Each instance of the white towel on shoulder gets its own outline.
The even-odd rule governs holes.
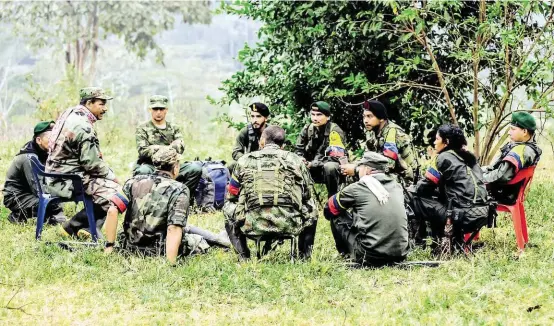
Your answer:
[[[360,179],[369,189],[377,198],[381,206],[388,202],[390,195],[389,193],[379,181],[371,175],[365,175]]]

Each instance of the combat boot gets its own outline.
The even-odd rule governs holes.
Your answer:
[[[235,226],[233,222],[227,221],[225,223],[225,228],[228,234],[229,240],[237,253],[239,257],[239,260],[243,261],[249,259],[250,259],[250,251],[247,245],[246,237],[241,233],[239,228]]]

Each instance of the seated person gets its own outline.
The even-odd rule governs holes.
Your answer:
[[[312,190],[313,186],[309,173],[301,158],[295,154],[282,149],[285,139],[285,131],[279,126],[269,126],[263,131],[260,141],[261,150],[244,155],[238,160],[228,188],[228,200],[224,205],[225,226],[232,244],[237,252],[241,260],[250,258],[250,252],[246,243],[246,236],[273,236],[286,235],[299,236],[299,250],[301,257],[310,258],[314,241],[318,214]]]
[[[345,145],[345,138],[343,130],[336,124],[330,120],[330,107],[327,102],[319,101],[311,105],[310,115],[312,123],[305,126],[302,130],[297,139],[296,148],[295,153],[303,158],[313,180],[317,183],[325,183],[329,198],[338,191],[341,180],[341,172],[339,166],[339,157],[347,157],[347,151]]]
[[[126,182],[123,189],[125,195],[129,198],[129,202],[123,225],[123,231],[120,235],[121,244],[122,248],[131,250],[136,249],[146,253],[165,253],[169,262],[175,263],[178,256],[205,252],[210,246],[201,235],[188,233],[187,222],[189,207],[189,189],[183,184],[175,180],[179,173],[180,165],[177,151],[171,147],[165,146],[158,149],[152,157],[152,161],[156,170],[153,174],[135,176]],[[207,236],[215,239],[218,237],[209,232],[201,230],[203,234],[209,234]]]
[[[383,155],[373,152],[366,152],[363,157],[358,163],[359,181],[349,185],[330,198],[324,210],[325,217],[331,221],[331,228],[337,249],[342,255],[349,256],[362,266],[372,266],[377,267],[405,260],[408,252],[408,240],[407,217],[404,205],[404,198],[403,189],[393,176],[389,174],[390,161]]]
[[[534,133],[536,129],[536,122],[532,115],[526,112],[513,112],[509,134],[512,141],[502,147],[500,155],[490,167],[484,168],[484,180],[489,191],[489,194],[501,203],[510,205],[515,203],[520,188],[520,184],[511,185],[507,185],[521,169],[537,165],[540,159],[542,152],[534,140]]]
[[[475,156],[463,148],[468,144],[462,130],[458,126],[448,124],[441,126],[438,130],[434,144],[437,155],[433,158],[424,178],[417,183],[411,205],[419,225],[424,221],[429,222],[434,237],[444,238],[446,225],[454,224],[458,241],[462,233],[468,233],[477,230],[487,222],[488,211],[487,192],[484,185],[482,172]],[[447,214],[449,208],[457,213],[449,220]]]
[[[33,176],[31,162],[31,157],[36,157],[45,166],[48,155],[48,144],[51,132],[54,125],[54,121],[45,121],[37,124],[34,128],[34,132],[33,139],[25,144],[16,155],[9,167],[7,172],[5,185],[3,191],[4,201],[4,206],[12,212],[8,215],[8,220],[13,223],[22,223],[37,215],[39,202],[38,193]],[[65,222],[66,220],[60,205],[49,205],[48,209],[46,213],[46,218],[50,224],[56,224]]]

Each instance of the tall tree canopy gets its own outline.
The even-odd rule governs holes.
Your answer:
[[[222,89],[226,94],[218,103],[224,105],[259,95],[269,102],[276,117],[289,131],[290,140],[294,139],[303,123],[309,104],[315,100],[324,99],[332,104],[335,121],[345,128],[353,146],[363,135],[360,103],[367,99],[378,98],[387,105],[391,117],[410,132],[419,145],[425,142],[427,132],[440,123],[447,122],[459,124],[468,134],[476,136],[475,151],[485,163],[505,138],[506,118],[513,109],[540,109],[550,112],[550,96],[553,89],[552,66],[552,52],[554,48],[554,32],[552,28],[553,4],[545,2],[487,1],[370,1],[366,2],[336,1],[291,2],[285,1],[239,1],[232,3],[222,3],[222,11],[264,22],[259,32],[260,40],[255,47],[247,46],[237,54],[245,68],[223,82]],[[522,100],[518,92],[526,94]]]

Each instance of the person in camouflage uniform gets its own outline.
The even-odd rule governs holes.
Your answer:
[[[364,103],[364,123],[366,130],[366,140],[364,144],[364,151],[372,151],[380,153],[389,159],[389,170],[394,174],[399,175],[399,181],[407,185],[412,185],[415,181],[415,173],[417,172],[418,166],[410,136],[404,132],[404,130],[388,119],[387,111],[385,107],[381,102],[375,100],[371,100]],[[356,176],[356,170],[357,164],[341,165],[343,175]]]
[[[246,259],[250,257],[250,252],[246,243],[246,236],[273,236],[286,235],[299,236],[299,251],[302,257],[309,259],[314,242],[318,213],[312,190],[313,186],[309,173],[300,157],[293,153],[282,150],[285,139],[285,131],[277,126],[270,126],[263,131],[260,142],[261,150],[243,156],[238,161],[228,188],[228,200],[224,205],[225,226],[231,242],[241,259]]]
[[[82,177],[86,194],[91,195],[94,203],[94,211],[98,229],[100,229],[106,220],[106,240],[108,244],[106,251],[111,251],[115,238],[115,230],[117,223],[117,214],[125,211],[128,201],[113,171],[103,159],[98,138],[93,125],[97,120],[101,120],[107,111],[106,102],[111,99],[101,88],[93,87],[88,87],[80,90],[80,104],[63,112],[56,122],[49,143],[49,154],[46,165],[46,172],[76,174]],[[71,197],[73,190],[72,182],[66,179],[48,178],[49,189],[52,194],[66,198]],[[70,235],[74,235],[81,229],[89,227],[85,209],[63,224],[63,230]]]
[[[232,158],[236,161],[229,165],[229,171],[232,173],[238,159],[246,154],[259,150],[259,142],[261,134],[267,126],[267,121],[270,114],[270,110],[265,104],[256,102],[249,106],[251,112],[250,117],[250,122],[247,126],[240,130],[239,134],[236,139],[236,143],[232,153]]]
[[[54,125],[54,121],[44,121],[37,124],[34,128],[34,132],[33,139],[25,144],[20,150],[10,165],[6,175],[6,180],[3,191],[4,199],[3,198],[4,206],[12,212],[8,215],[8,220],[13,223],[23,223],[37,214],[39,202],[38,192],[33,175],[31,163],[31,158],[36,157],[44,166],[48,155],[48,144],[51,132]],[[48,206],[46,217],[49,223],[54,225],[60,223],[64,223],[66,219],[60,206],[56,204]]]
[[[166,121],[166,115],[168,111],[168,98],[160,95],[153,95],[149,101],[149,109],[152,117],[150,121],[143,123],[136,128],[136,141],[139,158],[133,175],[150,174],[155,173],[155,168],[152,164],[152,155],[162,146],[170,146],[176,150],[178,154],[182,154],[185,150],[185,146],[182,133],[180,127]],[[201,166],[188,162],[181,164],[177,181],[184,183],[189,189],[190,193],[194,193],[202,175],[202,170]],[[195,196],[191,196],[190,200],[192,201]]]
[[[509,134],[511,141],[502,147],[499,155],[491,166],[483,168],[484,172],[484,179],[490,195],[501,203],[511,205],[515,203],[521,184],[508,185],[507,183],[511,181],[520,170],[526,168],[537,165],[541,157],[542,151],[534,140],[534,135],[536,128],[536,123],[534,118],[530,113],[524,112],[513,112]]]
[[[359,181],[347,186],[329,199],[324,211],[324,216],[331,221],[331,227],[337,250],[344,256],[348,256],[360,265],[377,267],[402,261],[406,258],[408,251],[408,240],[407,217],[404,207],[404,197],[402,188],[395,179],[388,174],[390,163],[388,158],[375,152],[366,152],[359,162]]]
[[[316,183],[324,183],[329,197],[335,194],[338,190],[341,179],[341,172],[339,166],[339,159],[348,156],[345,144],[345,136],[343,130],[337,125],[330,121],[330,107],[327,102],[319,101],[312,104],[310,114],[312,123],[305,126],[302,130],[297,139],[296,148],[295,153],[304,158],[305,163],[309,170],[311,176]]]
[[[207,241],[218,236],[203,230],[195,233],[210,234],[206,240],[200,234],[191,234],[187,221],[189,210],[189,188],[174,179],[179,175],[180,168],[178,154],[174,148],[162,145],[152,156],[152,162],[156,169],[154,173],[146,175],[138,175],[128,180],[123,187],[123,191],[129,199],[129,204],[123,224],[123,231],[120,235],[122,249],[137,250],[144,253],[151,253],[164,254],[171,263],[176,263],[177,256],[198,253],[204,253],[210,247]]]

